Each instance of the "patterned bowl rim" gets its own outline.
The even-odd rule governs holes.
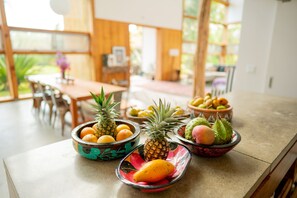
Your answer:
[[[191,161],[192,157],[192,152],[184,145],[180,143],[172,141],[169,141],[171,145],[172,144],[176,144],[183,147],[185,149],[186,149],[188,156],[189,154],[189,159],[183,171],[175,178],[170,182],[165,184],[155,185],[147,185],[137,184],[133,183],[122,177],[122,176],[120,173],[120,168],[122,163],[136,150],[144,146],[144,144],[140,144],[122,159],[119,164],[115,170],[116,175],[120,181],[121,181],[126,184],[139,189],[147,189],[147,190],[164,188],[168,187],[179,181],[184,175]]]
[[[96,146],[111,147],[111,146],[120,145],[124,143],[128,142],[140,136],[140,127],[132,121],[120,119],[115,119],[115,122],[128,123],[126,124],[132,125],[135,129],[133,135],[123,140],[109,143],[95,143],[83,141],[82,139],[78,137],[78,132],[83,128],[89,125],[95,124],[98,121],[90,121],[79,125],[72,130],[71,135],[72,139],[76,141],[81,144]]]
[[[202,147],[211,149],[226,148],[234,146],[238,144],[241,140],[241,136],[237,131],[233,129],[232,141],[231,142],[227,144],[217,145],[209,145],[199,144],[194,142],[187,139],[186,139],[178,134],[179,129],[182,127],[187,126],[185,125],[181,125],[181,126],[175,129],[174,132],[176,137],[182,142],[186,144],[190,144],[190,145],[198,147]]]
[[[228,107],[229,108],[219,110],[213,109],[205,109],[196,107],[190,104],[188,104],[188,107],[193,110],[196,110],[202,112],[209,113],[224,112],[228,112],[232,110],[233,108],[232,106]]]

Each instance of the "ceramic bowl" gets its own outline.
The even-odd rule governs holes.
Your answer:
[[[133,133],[133,135],[128,138],[123,140],[110,143],[93,143],[84,141],[79,137],[81,130],[85,127],[92,127],[97,121],[93,121],[82,124],[73,129],[71,134],[73,142],[73,146],[76,151],[82,156],[88,159],[102,161],[112,160],[124,157],[134,149],[138,145],[140,138],[140,129],[138,125],[130,121],[126,120],[115,119],[117,125],[122,124],[127,124],[130,128]]]
[[[232,106],[228,107],[229,108],[219,110],[213,109],[205,109],[196,107],[190,104],[188,104],[188,109],[189,109],[191,113],[193,113],[195,117],[205,117],[208,121],[213,122],[216,120],[217,114],[222,118],[224,118],[230,122],[231,122],[233,115],[233,110]]]
[[[145,117],[140,117],[132,116],[128,113],[130,112],[128,110],[126,114],[127,119],[137,123],[140,125],[144,124],[145,121],[147,121],[149,120]],[[186,112],[182,115],[179,115],[179,117],[189,118],[190,116],[191,115],[189,111],[184,111]]]
[[[185,129],[186,125],[183,125],[175,130],[175,134],[178,139],[184,144],[188,147],[191,152],[199,156],[206,157],[219,157],[225,154],[231,150],[241,141],[241,137],[240,135],[237,131],[233,130],[233,133],[231,142],[227,144],[217,145],[208,145],[198,144],[190,140],[185,139],[184,137]]]
[[[115,170],[116,174],[120,181],[128,185],[140,190],[144,192],[157,192],[165,190],[171,187],[183,177],[189,164],[191,160],[191,153],[188,148],[181,144],[176,142],[170,142],[170,150],[168,156],[166,160],[170,162],[175,166],[175,170],[173,174],[162,180],[158,182],[154,183],[140,182],[136,182],[133,180],[133,176],[137,170],[138,170],[146,163],[144,159],[143,152],[144,144],[140,145],[128,155],[123,159],[121,161],[119,165]]]

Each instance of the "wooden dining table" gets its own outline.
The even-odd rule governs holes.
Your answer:
[[[106,95],[114,94],[114,101],[121,102],[122,92],[127,90],[126,88],[109,84],[99,82],[67,77],[66,79],[62,79],[57,75],[47,75],[41,74],[39,75],[33,75],[27,76],[27,80],[49,86],[54,88],[58,90],[63,94],[67,95],[70,99],[70,110],[72,117],[72,128],[76,127],[79,124],[78,119],[78,102],[90,99],[92,99],[91,92],[97,95],[101,93],[101,88],[102,86]],[[121,110],[118,104],[117,110]]]

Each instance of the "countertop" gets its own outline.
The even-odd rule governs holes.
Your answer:
[[[297,100],[254,93],[230,93],[225,96],[233,107],[232,127],[239,132],[242,138],[240,143],[230,152],[219,158],[204,158],[193,155],[191,162],[184,177],[171,188],[159,193],[147,194],[124,184],[118,180],[115,174],[115,169],[121,160],[102,162],[88,160],[78,155],[72,146],[72,140],[66,140],[3,159],[12,197],[26,197],[30,198],[39,197],[144,197],[234,197],[249,197],[258,187],[263,180],[274,168],[296,142],[297,118]],[[141,141],[145,140],[145,135],[142,134]]]

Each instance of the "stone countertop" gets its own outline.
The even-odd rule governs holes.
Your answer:
[[[233,128],[239,132],[242,138],[240,143],[234,148],[234,150],[271,164],[271,170],[277,165],[279,161],[286,153],[291,146],[297,141],[297,99],[287,98],[254,93],[230,93],[225,96],[233,107],[233,117],[232,124]]]
[[[198,197],[241,197],[250,196],[279,161],[296,141],[297,100],[250,93],[233,93],[226,95],[234,109],[233,126],[242,136],[241,142],[230,152],[219,158],[204,158],[193,155],[191,162],[184,177],[171,188],[163,192],[151,194],[143,193],[119,181],[115,174],[115,169],[121,160],[102,162],[93,161],[80,157],[73,148],[71,140],[66,140],[7,158],[4,161],[9,186],[13,189],[15,197],[91,197]],[[141,141],[146,137],[142,134]]]
[[[209,197],[243,197],[249,192],[260,177],[265,177],[268,173],[269,164],[233,151],[219,158],[202,158],[194,155],[184,177],[171,188],[165,191],[159,193],[149,194],[143,193],[119,181],[115,174],[115,169],[119,164],[120,160],[102,162],[92,161],[82,157],[72,148],[72,140],[66,140],[60,142],[39,148],[25,153],[10,157],[4,160],[5,166],[9,173],[9,177],[12,178],[14,186],[19,197],[28,197],[32,198],[47,197],[86,197],[90,198],[95,197],[177,197]]]

